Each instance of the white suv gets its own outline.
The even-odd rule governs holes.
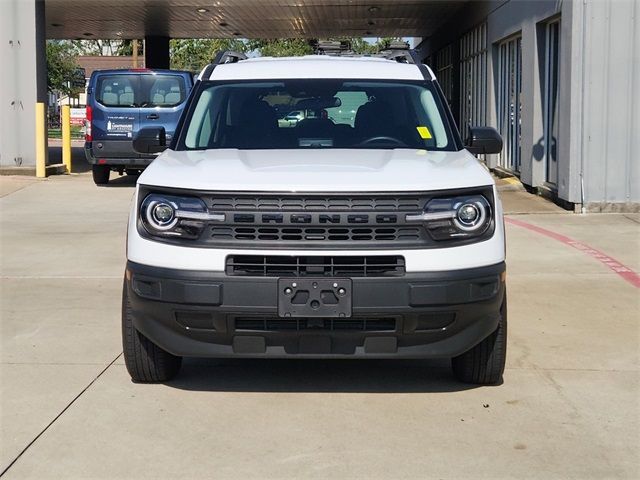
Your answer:
[[[472,128],[465,148],[434,74],[409,50],[389,52],[379,57],[318,56],[252,59],[227,51],[201,72],[168,150],[162,128],[142,129],[133,142],[138,152],[153,153],[166,149],[140,176],[129,221],[127,263],[123,297],[123,335],[125,363],[134,382],[166,381],[178,373],[182,357],[334,358],[452,358],[454,374],[462,381],[483,384],[501,382],[506,352],[505,239],[501,205],[491,174],[471,153],[497,153],[503,142],[493,128]],[[278,120],[292,110],[310,111],[310,116],[292,125]]]

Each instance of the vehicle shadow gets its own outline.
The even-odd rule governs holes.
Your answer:
[[[229,392],[289,392],[312,393],[442,393],[468,390],[478,387],[457,382],[451,373],[450,362],[445,360],[350,360],[228,359],[184,359],[181,371],[177,378],[165,384],[178,389],[194,391]]]
[[[108,184],[103,187],[110,188],[135,187],[139,175],[124,175],[120,176],[116,173],[112,172],[110,180]]]

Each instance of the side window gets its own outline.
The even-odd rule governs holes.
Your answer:
[[[185,143],[188,148],[205,148],[209,145],[212,135],[212,118],[213,110],[216,106],[212,100],[212,90],[205,90],[201,94],[188,127],[185,139]]]
[[[341,106],[337,107],[327,108],[328,118],[337,124],[346,124],[354,128],[355,119],[358,109],[363,105],[368,102],[368,95],[363,91],[344,91],[342,92],[337,92],[335,96],[341,100]]]
[[[108,76],[99,77],[97,87],[96,100],[103,105],[110,107],[131,107],[135,106],[137,99],[137,94],[136,81],[135,77],[126,75],[112,75]]]

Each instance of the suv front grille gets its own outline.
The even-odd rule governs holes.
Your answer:
[[[429,197],[412,194],[344,195],[311,194],[300,196],[295,194],[227,195],[221,193],[202,196],[210,212],[226,215],[224,222],[211,222],[202,240],[212,246],[230,246],[244,248],[275,248],[288,247],[354,249],[373,245],[377,248],[423,247],[433,242],[422,224],[406,221],[406,214],[422,212]]]
[[[293,318],[265,317],[236,317],[234,320],[234,327],[236,332],[241,331],[294,331],[315,330],[334,331],[338,330],[343,331],[396,331],[396,318],[391,317],[379,318],[358,318],[360,317],[335,319],[331,318]]]
[[[278,277],[282,276],[303,277],[313,276],[324,277],[364,277],[401,276],[405,274],[405,261],[403,256],[271,256],[231,255],[226,258],[226,274],[233,276],[273,276]]]
[[[332,228],[314,227],[310,228],[288,227],[222,227],[212,226],[211,231],[211,239],[218,240],[254,241],[300,242],[298,241],[331,242],[347,241],[358,242],[403,241],[419,241],[421,237],[421,227],[413,227],[397,228],[393,227],[375,228],[351,227]]]

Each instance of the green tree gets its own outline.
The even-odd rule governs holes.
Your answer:
[[[47,86],[49,91],[54,92],[58,92],[64,95],[76,95],[81,88],[79,87],[73,87],[72,82],[77,75],[77,71],[79,67],[76,61],[76,54],[73,45],[68,42],[58,41],[47,41],[46,49],[47,57]]]
[[[250,40],[248,43],[249,50],[255,50],[262,56],[280,57],[287,56],[299,56],[311,54],[313,53],[312,41],[305,39],[289,38],[291,39],[260,39]]]
[[[115,55],[122,56],[133,56],[133,44],[134,40],[126,39],[121,41],[121,43],[116,47],[115,51]],[[144,43],[142,40],[138,40],[138,54],[141,58],[144,54]]]
[[[170,42],[170,48],[171,68],[180,70],[199,71],[212,61],[217,53],[222,50],[231,50],[241,52],[247,51],[247,46],[245,42],[239,39],[172,39]]]
[[[349,38],[348,41],[350,42],[352,51],[357,54],[376,54],[379,50],[378,45],[367,42],[364,38]]]

